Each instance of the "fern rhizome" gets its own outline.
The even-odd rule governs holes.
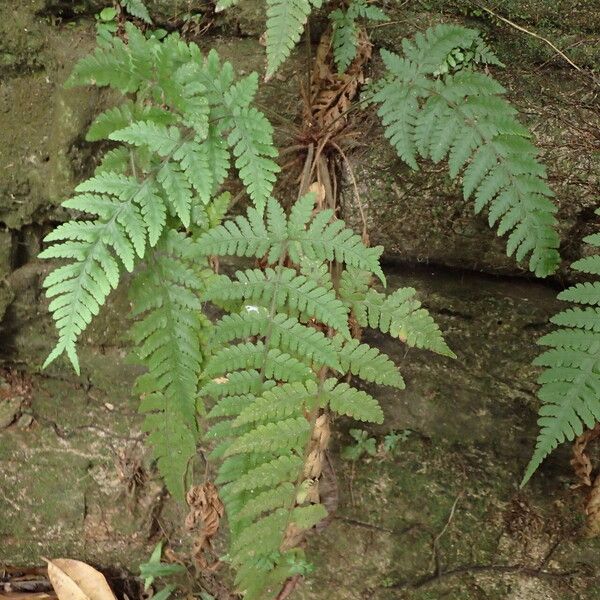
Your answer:
[[[407,345],[454,358],[437,325],[410,287],[387,294],[380,261],[382,247],[371,247],[345,226],[335,207],[324,208],[323,187],[317,182],[287,210],[271,196],[279,167],[269,120],[252,104],[258,85],[258,74],[236,77],[232,65],[171,33],[161,40],[126,23],[124,39],[99,35],[97,51],[78,62],[68,85],[111,86],[126,95],[123,103],[102,113],[91,125],[87,139],[113,142],[92,177],[79,185],[64,207],[85,213],[47,235],[43,259],[68,259],[44,280],[59,338],[45,365],[65,354],[79,373],[76,341],[121,281],[129,287],[135,321],[130,331],[136,355],[147,370],[136,383],[150,443],[170,493],[182,500],[191,481],[190,464],[201,436],[219,465],[216,481],[227,510],[231,544],[226,559],[236,568],[236,587],[249,599],[276,598],[287,580],[301,577],[309,568],[302,548],[305,533],[328,516],[319,492],[332,419],[339,414],[364,422],[382,423],[384,414],[375,397],[353,385],[353,379],[402,389],[405,382],[388,356],[358,339],[363,328],[377,329]],[[476,212],[489,208],[489,223],[508,235],[508,251],[521,260],[528,256],[531,270],[541,276],[555,271],[559,260],[552,197],[527,130],[519,124],[497,81],[475,70],[481,64],[500,64],[476,31],[456,26],[438,26],[403,44],[404,58],[382,51],[387,74],[366,91],[366,101],[378,104],[386,133],[401,159],[416,169],[417,155],[437,162],[447,158],[451,178],[461,177],[465,197],[475,196]],[[315,1],[268,0],[267,76],[272,75],[296,42]],[[361,20],[384,20],[385,14],[361,0],[353,0],[331,14],[332,53],[340,74],[353,62],[362,35]],[[252,204],[245,215],[225,220],[230,197],[220,191],[233,166]],[[256,262],[231,276],[215,273],[213,257],[232,256]],[[207,317],[204,304],[211,302],[224,315],[215,322]],[[234,3],[222,0],[220,9]]]

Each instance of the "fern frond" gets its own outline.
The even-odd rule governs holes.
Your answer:
[[[69,87],[84,85],[112,86],[123,93],[132,93],[139,87],[141,79],[133,67],[130,54],[127,47],[119,37],[112,37],[103,47],[99,47],[91,54],[81,59],[74,68],[65,85]]]
[[[336,337],[333,342],[337,346],[340,364],[343,372],[350,373],[365,381],[395,387],[402,390],[405,386],[404,381],[393,361],[384,353],[373,347],[356,339],[348,341]]]
[[[355,20],[360,17],[367,20],[378,21],[387,21],[388,17],[382,10],[371,4],[367,4],[366,0],[352,0],[346,10],[336,9],[329,14],[329,18],[332,23],[332,42],[334,58],[339,73],[344,73],[356,56],[356,51],[358,43],[358,27]]]
[[[323,391],[320,396],[320,401],[323,406],[328,404],[331,410],[337,413],[346,415],[360,421],[372,422],[382,424],[384,416],[383,412],[377,400],[367,393],[352,387],[345,383],[339,383],[334,379],[329,379],[325,381]]]
[[[204,286],[203,281],[186,261],[194,253],[191,240],[171,229],[161,240],[150,258],[146,269],[135,278],[131,290],[134,314],[143,316],[132,327],[131,334],[136,346],[136,355],[149,370],[136,381],[137,391],[147,395],[139,409],[146,414],[145,427],[161,472],[170,491],[183,500],[188,464],[196,450],[195,443],[197,438],[196,409],[199,375],[203,361],[201,342],[206,335],[207,321],[200,313],[201,306],[197,296]]]
[[[213,344],[218,345],[237,339],[269,335],[271,347],[276,347],[302,360],[312,362],[319,366],[324,365],[341,372],[341,367],[331,342],[322,332],[299,323],[297,319],[286,315],[282,313],[276,314],[271,318],[267,308],[246,305],[239,314],[230,314],[223,317],[215,326],[212,340]]]
[[[196,452],[197,433],[190,425],[190,421],[178,411],[172,399],[158,392],[144,396],[139,408],[140,412],[145,414],[143,428],[148,434],[148,441],[157,460],[157,465],[168,489],[179,501],[184,501],[190,462]]]
[[[356,56],[356,51],[358,43],[358,32],[355,20],[349,10],[345,11],[337,9],[328,14],[332,24],[332,43],[334,58],[339,73],[344,73]]]
[[[545,459],[559,444],[582,434],[585,428],[593,428],[600,419],[600,309],[592,305],[599,304],[598,281],[576,284],[559,294],[559,298],[584,306],[584,308],[574,307],[557,314],[550,320],[560,328],[541,338],[537,343],[550,348],[535,359],[534,364],[545,368],[538,381],[541,385],[538,395],[542,403],[539,413],[540,431],[533,456],[527,468],[521,486],[526,483]],[[578,261],[571,266],[577,270],[599,275],[590,265],[597,264],[598,254]]]
[[[263,210],[272,191],[276,176],[280,169],[274,159],[278,154],[273,144],[273,128],[262,112],[252,107],[244,107],[233,117],[233,127],[228,138],[228,143],[231,148],[236,159],[235,164],[240,177],[247,189],[250,197],[259,211]]]
[[[185,227],[188,227],[190,223],[192,200],[191,184],[185,176],[183,172],[167,161],[162,166],[157,175],[157,180],[163,188],[169,203],[172,214],[177,215]]]
[[[171,154],[179,147],[181,136],[180,131],[177,127],[173,126],[168,127],[151,121],[137,121],[121,129],[114,130],[107,136],[109,140],[124,142],[134,146],[145,146],[163,158]]]
[[[121,0],[121,3],[127,11],[131,15],[138,18],[147,23],[151,25],[152,21],[147,8],[142,0]]]
[[[515,111],[502,97],[505,89],[489,76],[474,72],[471,64],[457,64],[461,61],[499,63],[476,31],[453,25],[441,25],[416,35],[414,42],[403,41],[404,59],[382,50],[382,57],[389,73],[372,97],[380,106],[379,111],[386,135],[402,160],[414,169],[418,168],[417,153],[436,162],[448,158],[450,175],[455,180],[462,171],[464,198],[475,196],[475,213],[488,209],[490,227],[497,226],[499,235],[509,234],[507,242],[507,255],[514,255],[519,263],[529,255],[529,269],[540,277],[555,272],[560,260],[558,253],[559,238],[556,232],[555,206],[551,200],[554,194],[545,182],[546,171],[536,158],[537,150],[528,140],[530,133],[514,118]],[[446,61],[454,65],[452,73]]]
[[[205,374],[210,377],[222,373],[230,373],[237,370],[245,370],[262,368],[266,377],[284,381],[303,381],[312,377],[312,370],[302,362],[276,348],[266,351],[265,345],[261,341],[254,343],[248,342],[222,349],[211,357],[205,369]]]
[[[105,302],[110,290],[117,287],[120,276],[119,260],[128,271],[132,271],[135,263],[135,254],[142,257],[145,251],[146,229],[138,208],[132,200],[136,188],[131,189],[130,180],[118,175],[107,174],[92,179],[76,188],[82,192],[100,192],[96,194],[83,193],[66,203],[69,207],[85,210],[89,207],[91,213],[100,217],[93,222],[71,221],[60,226],[45,238],[45,242],[57,242],[38,255],[43,259],[62,258],[73,259],[72,263],[59,268],[45,279],[46,296],[53,299],[49,308],[53,315],[59,334],[58,343],[46,360],[45,367],[65,352],[79,374],[79,365],[75,348],[76,340]],[[108,196],[115,192],[118,196]]]
[[[344,220],[337,220],[327,223],[334,216],[331,210],[323,210],[315,217],[306,231],[298,233],[298,241],[303,252],[309,259],[317,259],[321,261],[337,261],[360,270],[368,271],[376,275],[385,286],[385,278],[378,259],[383,251],[383,246],[371,247],[365,246],[359,236],[345,226]]]
[[[260,423],[285,419],[302,414],[303,409],[314,409],[316,405],[316,400],[319,393],[317,385],[312,381],[308,380],[303,382],[287,383],[264,392],[261,396],[247,405],[234,420],[234,425],[239,426],[250,423]]]
[[[278,552],[280,546],[283,538],[283,531],[287,524],[289,517],[288,511],[283,509],[278,509],[270,514],[261,518],[243,530],[239,536],[232,543],[230,551],[233,565],[238,565],[260,556],[267,556]],[[260,540],[260,544],[257,544],[257,540]]]
[[[372,274],[366,271],[362,271],[350,268],[343,271],[341,275],[338,292],[341,299],[345,304],[351,310],[355,303],[363,301],[370,287],[372,278]]]
[[[266,512],[270,512],[289,505],[295,494],[295,487],[290,482],[285,482],[274,488],[263,492],[254,498],[248,501],[238,514],[239,518],[248,518],[253,519]]]
[[[211,381],[204,385],[200,392],[201,395],[207,395],[212,398],[217,398],[223,396],[235,396],[247,394],[260,395],[266,386],[273,385],[269,382],[264,382],[259,372],[255,370],[249,370],[230,373],[224,380]]]
[[[268,423],[259,425],[251,431],[235,439],[227,451],[226,456],[242,453],[273,452],[284,450],[300,450],[306,446],[310,432],[310,426],[305,417],[296,417],[282,420],[276,423]]]
[[[227,487],[227,492],[231,494],[239,494],[245,491],[256,489],[272,488],[286,481],[293,481],[303,466],[303,460],[300,456],[292,455],[283,455],[251,469],[233,480]]]

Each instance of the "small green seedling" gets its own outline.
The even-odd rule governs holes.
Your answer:
[[[357,429],[351,429],[350,434],[356,442],[355,444],[344,447],[342,451],[342,457],[348,460],[355,461],[359,460],[364,455],[375,456],[377,453],[375,438],[369,437],[368,431]]]

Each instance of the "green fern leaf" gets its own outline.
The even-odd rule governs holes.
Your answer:
[[[168,127],[151,121],[137,121],[122,129],[114,131],[107,136],[111,140],[124,142],[134,146],[145,146],[162,157],[170,156],[179,147],[181,138],[180,131],[177,127],[173,126]]]
[[[384,417],[383,412],[377,400],[362,390],[358,390],[350,386],[346,383],[339,383],[334,379],[327,379],[324,385],[324,390],[321,396],[321,403],[324,405],[328,404],[330,409],[336,413],[349,416],[357,420],[382,424]]]
[[[400,339],[410,346],[426,349],[451,358],[456,357],[447,345],[437,325],[427,310],[421,307],[421,303],[415,298],[416,291],[412,288],[401,288],[387,297],[373,290],[369,291],[364,301],[356,304],[354,308],[357,319],[361,326],[378,329]]]
[[[593,428],[600,419],[600,309],[594,306],[569,308],[554,316],[551,321],[560,328],[541,338],[539,343],[550,348],[535,359],[534,364],[545,368],[538,381],[541,385],[538,395],[542,403],[538,422],[540,429],[534,454],[527,468],[521,486],[526,483],[544,460],[559,444],[582,434],[585,428]],[[600,303],[598,281],[575,284],[559,295],[561,299],[584,305],[595,305]],[[576,262],[577,268],[598,275],[593,267],[598,254]]]
[[[148,268],[137,275],[132,285],[131,294],[135,314],[144,316],[133,325],[131,334],[136,346],[136,355],[149,370],[136,381],[136,389],[147,396],[142,402],[140,410],[146,414],[145,427],[161,472],[170,491],[183,500],[188,465],[196,450],[197,429],[196,422],[196,407],[198,388],[198,378],[203,360],[200,344],[208,322],[200,314],[200,304],[196,295],[203,287],[203,282],[185,260],[193,253],[192,240],[172,230],[161,239],[149,261]]]
[[[142,0],[121,0],[122,4],[129,14],[140,19],[149,24],[153,23],[145,5]]]
[[[257,397],[252,394],[241,394],[243,395],[227,396],[223,397],[219,401],[207,414],[207,418],[211,419],[220,417],[237,416]]]
[[[356,56],[356,51],[358,43],[358,32],[356,24],[352,14],[348,11],[344,11],[337,9],[328,14],[332,24],[332,42],[334,58],[339,73],[344,73]]]
[[[347,341],[337,336],[334,341],[339,353],[339,359],[343,371],[359,377],[365,381],[391,386],[400,389],[404,389],[405,385],[404,381],[393,361],[385,354],[377,349],[355,339]]]
[[[264,115],[253,107],[247,107],[239,110],[233,119],[233,127],[227,141],[236,158],[235,165],[251,199],[259,212],[263,210],[271,194],[276,176],[280,169],[273,159],[278,155],[273,143],[273,131],[271,125]]]
[[[310,425],[304,417],[297,417],[283,420],[276,423],[268,423],[260,425],[251,431],[235,439],[225,454],[227,456],[241,453],[272,452],[295,449],[299,450],[305,447],[310,433]]]
[[[189,182],[182,171],[178,170],[168,162],[163,164],[157,175],[158,182],[162,185],[173,212],[180,218],[185,227],[189,226],[191,213],[192,195]]]
[[[455,180],[463,172],[463,193],[466,200],[475,194],[475,213],[488,209],[490,226],[498,225],[498,235],[510,234],[507,241],[507,255],[514,255],[519,262],[529,256],[529,269],[538,276],[545,276],[555,271],[560,259],[558,252],[559,238],[556,232],[555,206],[551,200],[553,193],[545,182],[545,170],[536,160],[537,151],[528,139],[530,134],[514,117],[515,111],[501,96],[506,90],[492,78],[464,65],[459,67],[453,57],[469,55],[471,61],[495,64],[500,63],[483,42],[476,31],[453,25],[441,25],[416,35],[414,42],[403,41],[404,59],[383,50],[381,55],[390,74],[375,89],[373,100],[380,105],[378,113],[382,119],[386,135],[403,161],[413,168],[417,168],[416,153],[435,162],[448,158],[450,175]]]
[[[321,288],[304,276],[298,274],[292,269],[279,267],[275,269],[236,271],[236,281],[224,276],[219,277],[207,290],[206,298],[210,300],[244,300],[253,305],[270,306],[273,302],[275,311],[287,308],[309,318],[315,317],[327,325],[335,329],[346,337],[350,338],[347,322],[347,309],[335,296],[333,292]]]
[[[296,526],[302,530],[310,529],[311,528],[327,517],[327,511],[323,505],[319,504],[312,504],[312,505],[297,507],[292,511],[291,520]]]
[[[140,405],[140,412],[145,413],[144,429],[148,434],[148,441],[156,458],[159,471],[163,477],[168,490],[180,501],[184,501],[190,462],[196,451],[196,444],[197,434],[190,426],[189,420],[182,416],[177,409],[176,404],[158,392],[144,397]]]
[[[313,382],[309,381],[284,384],[263,393],[262,396],[249,403],[233,422],[234,426],[239,426],[251,423],[260,423],[281,420],[301,415],[304,408],[314,408],[318,391],[317,385]]]
[[[121,175],[124,175],[130,166],[130,153],[128,149],[124,147],[120,147],[108,151],[102,158],[101,163],[95,168],[94,175],[99,175],[110,172],[114,172]]]
[[[271,348],[267,352],[263,342],[252,343],[248,342],[222,349],[211,357],[205,369],[205,375],[209,377],[224,373],[230,373],[234,371],[263,368],[266,377],[284,381],[302,381],[312,377],[312,370],[301,362],[276,348]]]
[[[248,518],[252,519],[257,517],[266,512],[270,512],[274,510],[288,506],[293,502],[295,491],[294,485],[288,482],[284,482],[274,489],[270,489],[260,494],[246,503],[240,512],[238,516],[242,518]]]
[[[243,491],[257,489],[272,488],[284,482],[295,480],[303,466],[303,458],[293,455],[282,455],[270,461],[255,467],[251,469],[234,480],[227,488],[228,493],[233,494],[239,494]]]
[[[249,370],[247,371],[233,372],[228,375],[225,381],[213,381],[206,383],[200,391],[200,395],[207,395],[212,398],[217,398],[223,396],[234,396],[246,394],[260,395],[264,389],[272,386],[273,382],[264,382],[259,372],[255,370]]]
[[[280,66],[289,56],[292,50],[299,40],[311,10],[312,6],[317,6],[321,3],[314,0],[267,0],[267,30],[266,34],[267,46],[267,66],[266,79],[271,78]]]
[[[81,191],[119,192],[119,199],[99,194],[83,194],[67,202],[67,206],[86,209],[86,201],[89,202],[91,212],[101,215],[98,220],[91,222],[71,221],[60,226],[45,238],[45,242],[57,242],[38,255],[43,259],[60,258],[72,259],[74,263],[59,268],[57,275],[51,274],[45,281],[46,293],[49,298],[54,298],[49,309],[52,313],[59,333],[59,341],[45,362],[47,366],[64,352],[69,358],[75,369],[79,374],[79,365],[75,348],[76,340],[105,302],[110,290],[118,285],[120,274],[119,264],[110,252],[111,247],[128,271],[134,270],[134,251],[142,257],[145,250],[145,227],[138,209],[132,200],[131,179],[108,173],[89,180],[76,188]],[[121,187],[115,184],[116,180],[123,182]]]
[[[237,339],[269,335],[271,345],[304,361],[313,362],[320,366],[324,365],[341,372],[341,368],[330,340],[321,332],[313,328],[300,324],[295,317],[289,317],[284,314],[276,314],[271,318],[268,310],[264,307],[257,307],[246,305],[239,314],[225,315],[214,327],[213,344],[218,345]]]

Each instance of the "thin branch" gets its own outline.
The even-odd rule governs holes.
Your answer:
[[[548,45],[559,55],[574,68],[578,71],[582,72],[584,70],[575,63],[562,51],[552,42],[548,39],[534,32],[529,30],[498,14],[486,7],[475,3],[478,7],[494,17],[500,20],[514,28],[524,33],[542,41]]]

